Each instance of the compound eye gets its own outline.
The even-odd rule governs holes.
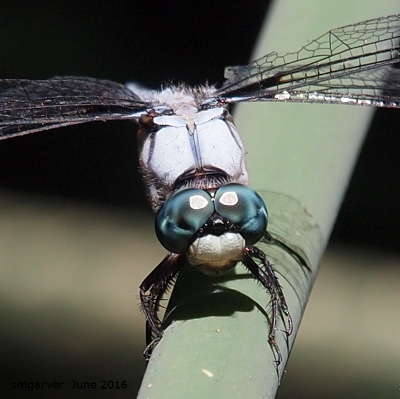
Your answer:
[[[179,191],[175,193],[166,201],[157,214],[155,222],[155,227],[157,236],[161,244],[168,250],[174,253],[184,253],[188,248],[194,235],[208,220],[214,211],[214,206],[211,197],[206,191],[193,188],[187,188]]]
[[[261,239],[267,227],[268,219],[268,215],[266,205],[260,196],[253,190],[247,186],[233,183],[220,187],[215,194],[215,209],[218,213],[240,229],[240,232],[246,241],[246,245],[253,245]]]

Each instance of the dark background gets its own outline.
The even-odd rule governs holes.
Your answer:
[[[181,2],[171,5],[165,2],[140,2],[134,1],[100,2],[91,1],[51,2],[46,1],[31,3],[19,2],[2,3],[0,15],[1,30],[0,41],[0,76],[6,78],[20,78],[43,79],[58,75],[76,75],[110,79],[120,82],[136,81],[153,88],[158,88],[162,82],[172,81],[193,84],[221,81],[225,65],[246,64],[269,3],[265,1],[239,2],[224,1]],[[61,196],[114,207],[148,207],[137,169],[135,126],[130,123],[112,122],[85,125],[3,141],[0,146],[0,187],[26,192]],[[400,113],[396,110],[377,110],[332,236],[332,242],[392,250],[398,250],[397,227],[400,222],[400,187],[398,180],[400,136],[397,131]]]
[[[4,2],[0,7],[0,78],[44,79],[57,75],[75,75],[109,79],[120,82],[137,81],[146,86],[158,88],[163,81],[185,82],[193,85],[206,82],[215,83],[222,78],[225,65],[247,64],[269,2],[253,0],[245,2],[225,1],[179,2],[142,2],[130,1]],[[115,209],[130,210],[137,208],[150,211],[138,171],[137,148],[134,123],[126,122],[95,123],[51,131],[0,142],[0,188],[19,193],[66,198]],[[400,190],[398,181],[400,137],[398,131],[400,124],[400,111],[380,109],[376,113],[331,238],[331,243],[353,245],[377,250],[398,251],[400,247],[398,237]]]

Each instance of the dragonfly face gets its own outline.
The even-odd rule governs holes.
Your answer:
[[[168,199],[157,214],[156,223],[156,232],[161,244],[172,253],[186,254],[189,264],[205,274],[210,275],[223,274],[231,270],[242,258],[245,248],[255,244],[262,238],[266,230],[268,217],[266,205],[259,195],[248,187],[240,184],[231,183],[223,185],[216,189],[206,189],[190,188],[179,190]]]
[[[159,91],[149,90],[135,84],[122,85],[111,81],[77,77],[61,77],[45,80],[0,79],[0,139],[81,123],[112,120],[134,120],[139,124],[140,164],[152,208],[157,212],[156,229],[160,241],[170,252],[142,283],[140,289],[142,307],[146,316],[148,345],[145,351],[147,357],[164,332],[157,314],[158,303],[170,281],[188,264],[209,275],[224,273],[241,261],[271,295],[271,312],[268,338],[279,365],[281,357],[275,338],[279,316],[285,318],[287,335],[291,333],[291,319],[284,295],[273,268],[262,251],[254,245],[261,239],[284,248],[304,267],[308,268],[305,262],[285,244],[271,237],[267,231],[267,209],[261,198],[247,186],[248,177],[244,161],[244,147],[227,108],[230,104],[248,101],[309,102],[400,108],[400,70],[392,66],[400,61],[400,14],[362,22],[335,29],[308,43],[296,52],[284,54],[272,52],[248,65],[225,68],[225,79],[219,87],[206,85],[193,88],[182,85],[177,87],[171,86]]]

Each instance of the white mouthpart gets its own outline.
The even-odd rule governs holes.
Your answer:
[[[197,269],[204,274],[209,275],[224,274],[231,270],[242,257],[245,246],[245,239],[238,233],[227,232],[219,236],[211,235],[207,235],[199,238],[191,244],[188,250],[187,256],[189,264]]]

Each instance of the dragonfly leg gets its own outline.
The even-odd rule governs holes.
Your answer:
[[[271,264],[268,260],[263,252],[256,247],[251,246],[245,248],[245,254],[243,259],[243,263],[247,268],[255,277],[267,290],[270,294],[271,298],[271,315],[268,338],[269,343],[276,356],[276,365],[278,366],[282,361],[282,357],[281,352],[276,342],[276,334],[278,318],[280,316],[285,320],[287,325],[285,330],[287,337],[291,334],[293,329],[292,324],[292,319],[289,312],[285,297],[274,270]],[[256,263],[255,259],[260,260],[260,265]]]
[[[142,310],[146,318],[146,341],[147,345],[143,353],[146,360],[150,358],[152,351],[160,340],[163,334],[162,323],[158,316],[159,303],[163,295],[177,274],[185,263],[185,258],[181,255],[170,253],[163,260],[145,279],[140,286],[140,297]]]

